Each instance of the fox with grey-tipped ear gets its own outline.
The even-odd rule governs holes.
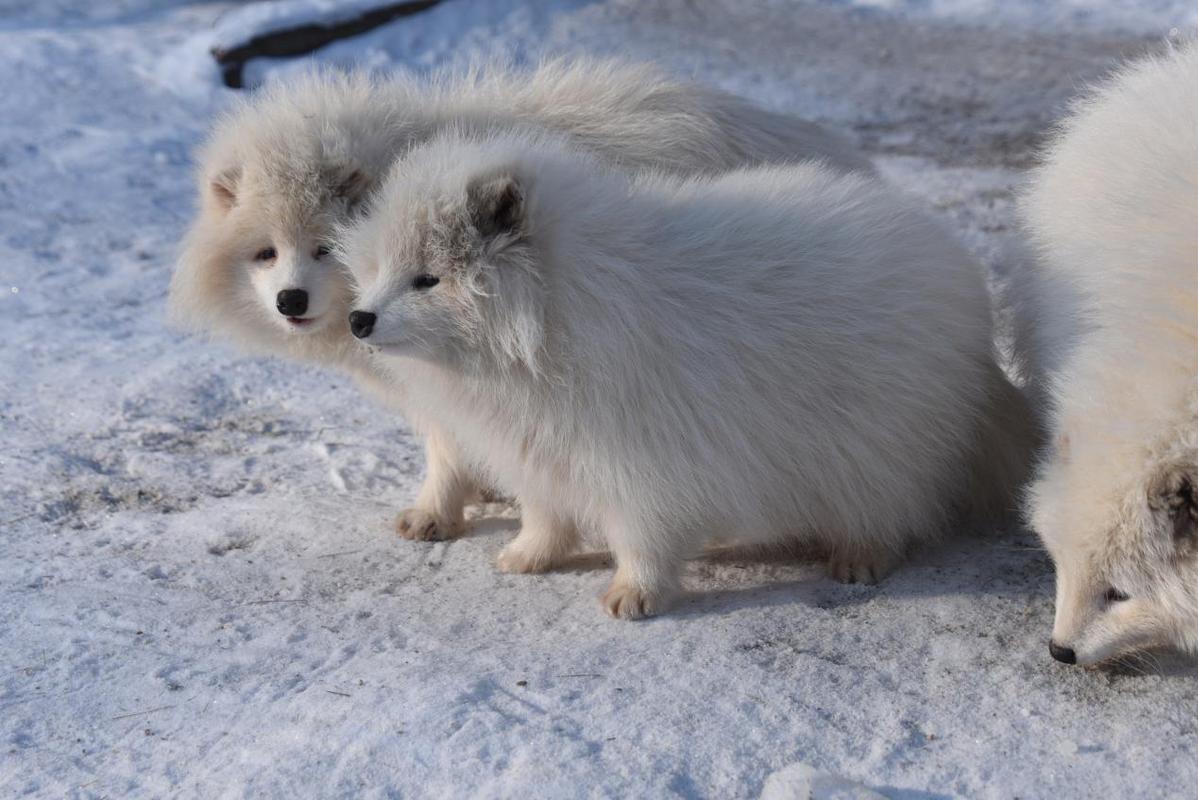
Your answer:
[[[1080,98],[1051,141],[1023,199],[1022,210],[1035,255],[1012,276],[1015,317],[1026,331],[1025,361],[1049,415],[1050,448],[1029,493],[1027,516],[1051,554],[1056,570],[1056,616],[1049,645],[1052,656],[1069,664],[1091,665],[1146,648],[1172,646],[1198,653],[1198,348],[1198,145],[1193,116],[1198,106],[1198,46],[1191,44],[1132,63]]]
[[[613,616],[632,619],[664,610],[679,589],[682,562],[717,535],[754,543],[808,539],[831,549],[833,575],[874,581],[900,560],[911,544],[937,536],[966,517],[992,519],[1012,507],[1036,437],[1027,405],[996,364],[988,293],[980,266],[915,204],[876,178],[811,164],[752,168],[702,180],[628,174],[604,164],[564,138],[516,132],[483,137],[447,133],[414,150],[391,170],[372,215],[342,236],[345,260],[359,285],[352,325],[383,367],[401,378],[407,405],[437,417],[474,462],[522,500],[522,529],[499,557],[499,568],[515,573],[549,569],[576,547],[580,531],[600,532],[619,564],[603,604]]]
[[[335,227],[366,212],[368,196],[397,156],[443,129],[497,130],[515,127],[552,129],[566,134],[584,148],[622,166],[683,174],[713,174],[749,163],[818,159],[838,169],[869,171],[871,165],[840,138],[812,123],[762,109],[724,92],[669,78],[652,66],[593,59],[559,59],[529,70],[493,65],[424,80],[404,77],[379,79],[360,74],[318,73],[267,88],[239,103],[221,119],[199,157],[200,210],[186,240],[170,290],[175,318],[254,350],[347,370],[372,394],[405,413],[409,422],[426,436],[427,475],[414,506],[401,512],[396,525],[401,536],[416,539],[445,538],[461,531],[464,503],[479,492],[479,477],[461,458],[457,442],[443,430],[436,413],[420,413],[408,406],[393,377],[380,393],[380,378],[348,329],[349,289],[345,271],[332,247]]]

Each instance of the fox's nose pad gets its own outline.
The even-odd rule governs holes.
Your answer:
[[[294,317],[302,316],[308,310],[309,297],[307,292],[302,289],[286,289],[279,292],[276,299],[277,310],[285,316]]]
[[[1054,641],[1050,640],[1049,649],[1052,658],[1062,663],[1069,664],[1076,664],[1076,655],[1074,650],[1070,648],[1061,646]]]
[[[355,310],[350,313],[349,318],[349,322],[351,331],[354,336],[361,339],[367,338],[371,333],[377,317],[374,313]]]

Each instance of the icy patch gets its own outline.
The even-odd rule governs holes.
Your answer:
[[[1098,3],[1088,0],[1007,0],[1002,3],[1001,13],[997,13],[994,0],[849,0],[849,4],[863,10],[878,11],[905,17],[917,14],[924,17],[997,27],[1052,28],[1060,30],[1121,30],[1131,32],[1168,31],[1171,27],[1190,28],[1198,24],[1198,10],[1189,0],[1108,0]]]
[[[884,796],[854,781],[829,773],[819,771],[809,765],[802,763],[796,763],[771,774],[767,779],[760,796],[760,800],[887,800]]]

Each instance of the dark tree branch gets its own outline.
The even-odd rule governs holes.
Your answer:
[[[212,49],[212,54],[220,67],[225,85],[231,88],[243,88],[243,69],[246,62],[256,57],[285,57],[308,53],[334,41],[358,35],[397,18],[414,14],[438,4],[441,0],[407,0],[406,2],[390,3],[368,11],[350,19],[328,24],[315,23],[263,33],[242,44],[227,48],[217,47]]]

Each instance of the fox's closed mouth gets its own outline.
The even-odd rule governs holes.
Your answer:
[[[287,321],[292,325],[299,327],[309,324],[316,321],[317,317],[287,317]]]

